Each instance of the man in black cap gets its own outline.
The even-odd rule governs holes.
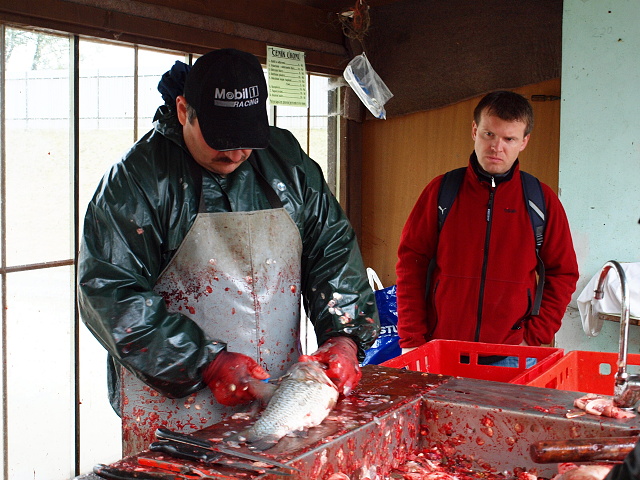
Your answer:
[[[158,109],[153,128],[104,177],[87,209],[80,251],[78,297],[83,321],[108,352],[111,403],[123,419],[123,443],[125,456],[148,447],[158,426],[189,432],[228,417],[259,396],[261,380],[282,376],[301,354],[300,327],[301,299],[315,330],[320,348],[310,357],[322,363],[341,394],[347,395],[361,378],[358,361],[377,336],[379,326],[373,293],[369,286],[353,230],[323,178],[321,168],[304,153],[290,132],[269,126],[266,110],[267,89],[262,67],[255,56],[236,50],[223,48],[200,57],[191,69],[179,61],[158,85],[166,103]]]

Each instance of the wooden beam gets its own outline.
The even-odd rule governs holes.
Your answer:
[[[151,0],[145,2],[114,0],[25,0],[18,2],[11,0],[0,0],[0,19],[7,22],[14,22],[72,33],[193,53],[205,53],[214,48],[231,47],[249,51],[265,62],[266,45],[275,45],[305,52],[308,69],[313,72],[333,74],[341,74],[348,61],[348,56],[344,45],[325,40],[261,27],[158,5],[150,5]],[[152,0],[158,2],[169,0]]]
[[[344,120],[343,127],[345,130],[345,144],[346,152],[342,157],[341,167],[343,168],[345,182],[344,189],[345,195],[341,197],[345,211],[355,232],[359,242],[361,242],[363,229],[362,222],[362,201],[363,197],[362,186],[362,171],[363,167],[362,144],[362,139],[363,127],[362,123],[351,120]]]
[[[284,0],[209,0],[205,2],[198,0],[185,0],[178,2],[174,0],[138,0],[141,2],[150,5],[174,9],[179,5],[179,9],[188,12],[206,17],[212,17],[246,25],[287,33],[331,43],[343,44],[343,36],[337,16],[321,9]]]

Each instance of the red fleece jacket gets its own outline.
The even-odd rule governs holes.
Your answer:
[[[441,231],[438,236],[437,196],[443,175],[437,177],[426,186],[409,216],[402,233],[398,253],[397,276],[398,326],[401,348],[417,347],[434,338],[518,345],[524,340],[530,345],[550,344],[560,327],[565,310],[575,289],[578,276],[578,267],[567,218],[559,199],[549,186],[542,184],[546,207],[546,229],[540,254],[547,272],[539,316],[530,316],[536,287],[536,271],[535,240],[523,194],[518,161],[512,168],[512,175],[492,188],[488,181],[479,179],[470,162],[455,201]],[[425,296],[427,272],[430,260],[435,254],[436,262],[429,293]]]

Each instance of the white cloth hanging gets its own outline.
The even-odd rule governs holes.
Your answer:
[[[578,307],[585,333],[589,336],[598,336],[602,327],[603,321],[598,314],[621,315],[622,305],[620,279],[612,267],[608,272],[602,287],[604,294],[602,300],[596,300],[594,297],[600,275],[600,269],[591,279],[580,294],[577,300]],[[640,263],[620,263],[625,275],[629,293],[629,316],[635,318],[640,318]]]

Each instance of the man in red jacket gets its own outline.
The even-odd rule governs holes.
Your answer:
[[[533,124],[533,110],[525,98],[513,92],[499,91],[486,95],[475,108],[472,135],[475,146],[455,200],[440,233],[438,229],[438,192],[443,176],[438,176],[427,185],[413,209],[403,230],[398,251],[397,286],[399,344],[405,353],[433,339],[446,339],[504,344],[537,346],[551,343],[560,326],[566,308],[576,287],[578,268],[566,214],[556,194],[545,184],[541,184],[546,206],[546,228],[540,254],[546,273],[539,315],[531,315],[537,285],[535,240],[521,181],[518,156],[527,146]],[[435,263],[427,283],[429,264],[434,257]]]

